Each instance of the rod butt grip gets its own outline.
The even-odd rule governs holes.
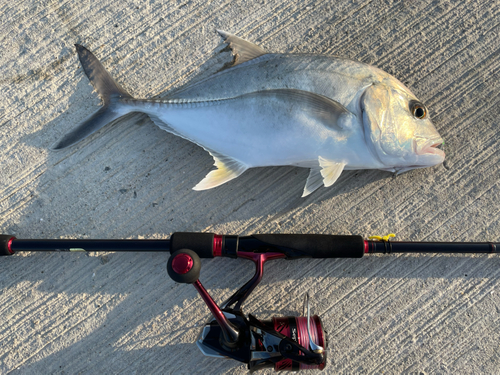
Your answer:
[[[12,255],[15,253],[14,252],[11,248],[11,244],[15,237],[11,235],[0,235],[0,256],[5,256]]]

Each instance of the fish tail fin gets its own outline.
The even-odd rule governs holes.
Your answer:
[[[87,49],[81,45],[75,44],[76,49],[82,66],[84,71],[103,102],[103,107],[97,112],[86,119],[54,145],[52,148],[56,150],[62,149],[72,145],[82,140],[100,129],[110,122],[132,111],[128,106],[124,105],[124,100],[133,99],[131,95],[117,83],[113,79],[96,57]]]

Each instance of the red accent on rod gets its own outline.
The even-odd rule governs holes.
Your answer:
[[[191,256],[183,253],[181,254],[176,255],[172,261],[172,269],[178,274],[186,274],[192,269],[194,262]]]
[[[369,253],[369,241],[365,240],[364,241],[364,251],[365,255],[367,253]]]
[[[10,254],[14,254],[16,252],[10,247],[12,247],[12,243],[15,238],[16,240],[16,237],[12,237],[8,242],[7,244],[7,248],[10,253]]]
[[[269,260],[279,259],[286,258],[285,254],[276,252],[262,253],[246,252],[242,251],[238,251],[238,257],[241,258],[252,260],[257,264],[264,263]]]
[[[254,276],[251,281],[253,285],[248,294],[253,290],[262,279],[263,273],[264,263],[269,260],[282,259],[286,257],[285,254],[275,252],[265,253],[258,253],[238,251],[238,257],[251,260],[256,264],[256,272]]]
[[[222,254],[222,242],[223,236],[221,235],[214,234],[213,245],[213,256],[216,257],[221,256]]]

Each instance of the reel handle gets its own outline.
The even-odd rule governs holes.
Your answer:
[[[182,249],[171,254],[167,264],[167,271],[170,277],[177,283],[186,283],[191,284],[196,282],[199,278],[201,266],[201,261],[196,252],[188,249]]]

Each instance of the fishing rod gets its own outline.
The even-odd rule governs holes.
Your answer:
[[[319,315],[310,316],[309,297],[305,296],[303,316],[274,317],[267,321],[261,321],[249,313],[247,317],[242,311],[242,305],[261,280],[265,261],[279,259],[320,258],[362,258],[365,254],[384,253],[497,253],[500,243],[486,242],[402,242],[389,240],[393,235],[364,239],[360,236],[309,234],[256,234],[248,236],[226,235],[203,233],[177,232],[168,239],[148,240],[37,239],[19,239],[10,235],[0,235],[0,255],[10,255],[25,251],[65,251],[73,252],[84,251],[107,252],[111,251],[144,252],[171,252],[166,268],[169,275],[175,282],[193,284],[212,314],[212,318],[203,327],[197,345],[204,355],[222,358],[231,358],[247,364],[250,371],[273,367],[277,371],[292,371],[306,369],[324,369],[327,358],[327,338]],[[220,306],[215,302],[200,282],[201,258],[211,258],[216,257],[242,258],[252,260],[257,268],[253,277]]]

